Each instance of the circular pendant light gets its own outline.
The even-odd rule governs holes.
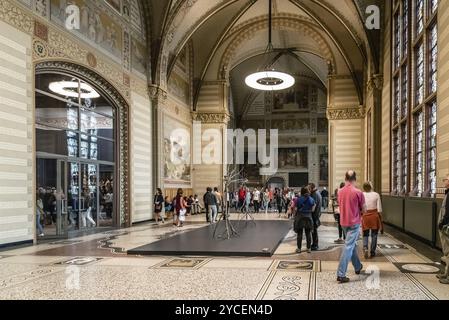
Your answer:
[[[246,85],[254,89],[259,90],[270,91],[283,90],[289,88],[295,84],[295,79],[290,75],[282,72],[274,71],[264,71],[251,74],[246,77],[245,81]]]
[[[86,83],[79,83],[75,81],[60,81],[58,82],[53,82],[49,84],[49,89],[53,92],[67,97],[71,97],[76,98],[79,96],[83,99],[89,99],[98,98],[101,96],[91,86]],[[79,84],[80,94],[78,94],[78,86]]]
[[[278,71],[266,67],[264,71],[255,72],[249,75],[245,78],[246,85],[256,90],[271,91],[283,90],[289,88],[295,84],[295,80],[294,77],[286,73]],[[269,24],[268,45],[265,54],[271,53],[273,51],[272,38],[272,0],[269,0]]]

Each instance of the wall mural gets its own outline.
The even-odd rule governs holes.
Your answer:
[[[328,132],[328,122],[327,118],[318,118],[317,121],[317,133],[327,134]]]
[[[278,160],[278,169],[308,169],[308,147],[300,147],[298,148],[281,148],[277,150],[279,155]]]
[[[328,146],[319,146],[319,150],[320,170],[320,176],[319,181],[327,185],[328,181]]]
[[[190,147],[190,141],[179,129],[190,131],[189,127],[167,116],[164,116],[164,178],[167,183],[190,183],[191,176]]]
[[[187,105],[190,105],[190,87],[189,83],[175,72],[172,72],[169,80],[168,87],[168,92],[174,95]]]
[[[309,85],[297,81],[294,87],[287,90],[281,92],[273,93],[273,112],[294,112],[300,110],[309,110]]]
[[[60,25],[64,25],[66,14],[65,10],[67,5],[71,3],[77,5],[80,9],[80,30],[72,30],[75,34],[84,40],[97,47],[110,56],[117,58],[120,64],[122,60],[122,27],[106,14],[100,11],[93,2],[85,0],[51,0],[51,20]]]
[[[141,42],[136,39],[137,38],[132,37],[131,44],[132,42],[131,53],[131,59],[132,67],[133,71],[136,71],[142,74],[146,74],[146,70],[145,51],[146,53],[145,47]]]
[[[291,120],[280,119],[272,120],[272,123],[271,128],[273,129],[277,129],[283,131],[294,131],[300,134],[300,133],[307,134],[310,132],[310,118],[305,118],[307,119],[289,119]]]

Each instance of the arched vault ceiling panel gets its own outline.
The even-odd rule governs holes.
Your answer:
[[[202,24],[200,28],[193,34],[192,38],[194,54],[194,78],[199,79],[201,78],[204,67],[208,62],[213,54],[214,49],[240,16],[245,13],[245,8],[249,8],[256,0],[246,0],[244,1],[238,1],[231,4],[226,7]]]
[[[211,16],[220,11],[220,9],[230,3],[232,3],[239,0],[189,0],[184,2],[176,9],[178,9],[175,16],[171,18],[167,32],[165,46],[165,50],[171,54],[173,54],[177,47],[179,47],[180,43],[184,42],[187,35],[200,23],[205,21],[211,17]]]
[[[258,0],[245,14],[241,16],[241,18],[237,21],[236,26],[237,26],[250,20],[256,18],[260,16],[267,15],[268,11],[268,0]],[[287,0],[273,0],[273,7],[272,14],[276,15],[284,13],[293,14],[305,17],[307,17],[307,14],[299,8]]]
[[[331,38],[314,23],[299,16],[287,15],[278,16],[273,19],[274,39],[274,44],[276,48],[296,48],[306,52],[308,51],[322,57],[327,61],[331,61],[335,70],[340,74],[350,74],[346,65],[346,61]],[[251,20],[244,24],[234,28],[230,33],[228,38],[220,47],[210,65],[205,79],[209,80],[213,80],[221,76],[223,69],[230,70],[234,66],[239,63],[242,58],[246,58],[254,53],[258,53],[266,48],[267,40],[267,18],[262,16]],[[216,61],[220,58],[220,62]]]

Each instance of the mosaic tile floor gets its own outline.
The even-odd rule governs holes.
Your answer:
[[[205,222],[205,216],[190,216],[184,228],[177,228],[168,222],[163,225],[157,225],[152,222],[122,230],[101,233],[74,239],[3,251],[0,256],[0,299],[209,299],[262,300],[283,299],[296,300],[371,299],[390,300],[405,299],[410,300],[449,299],[449,286],[440,284],[434,275],[442,266],[418,252],[412,247],[387,234],[379,236],[378,256],[366,261],[359,251],[365,272],[356,276],[352,267],[348,268],[349,283],[339,285],[336,281],[336,270],[342,245],[333,244],[338,234],[331,215],[323,215],[323,224],[319,229],[320,251],[296,254],[296,235],[291,230],[271,258],[217,257],[186,257],[153,256],[147,257],[127,255],[127,250],[203,226]],[[256,220],[279,220],[277,214],[255,215]]]

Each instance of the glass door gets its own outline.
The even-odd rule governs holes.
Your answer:
[[[66,179],[68,187],[67,188],[67,229],[70,231],[79,230],[79,225],[80,208],[79,185],[80,182],[79,177],[79,164],[75,162],[68,162],[67,164]]]
[[[80,168],[81,177],[80,202],[80,223],[81,229],[95,228],[98,224],[98,166],[95,164],[91,164],[81,163]]]

